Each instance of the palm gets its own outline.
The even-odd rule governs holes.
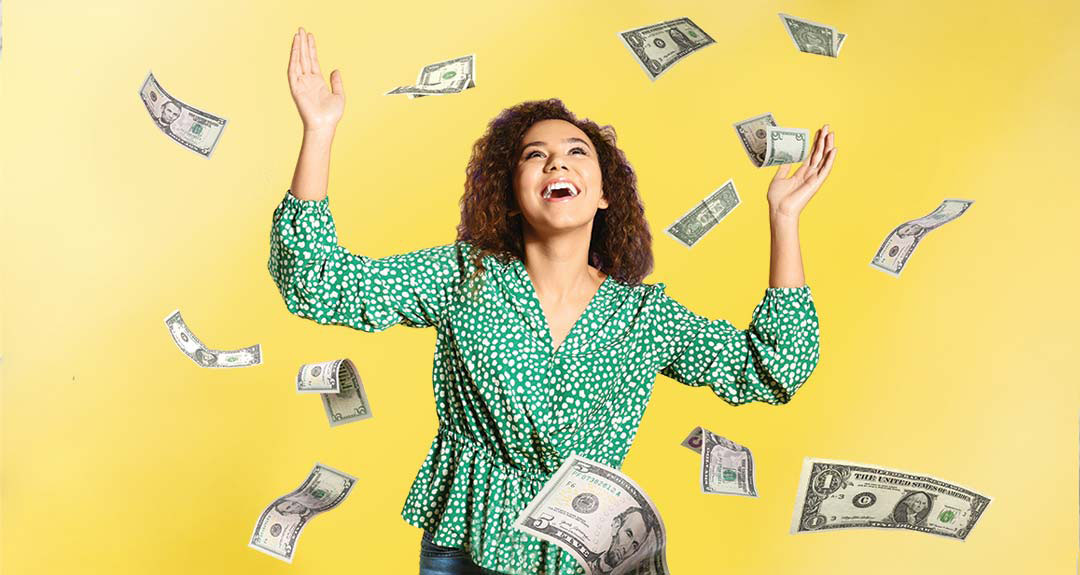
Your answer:
[[[288,72],[288,77],[291,93],[302,119],[306,130],[333,128],[343,115],[345,99],[340,74],[336,69],[331,75],[332,90],[323,79],[315,48],[314,37],[301,28],[299,33],[294,36]]]
[[[767,195],[767,199],[771,210],[782,216],[797,217],[827,177],[831,170],[836,151],[834,144],[834,134],[828,131],[827,124],[818,133],[809,156],[797,170],[789,176],[790,165],[786,164],[779,167],[770,184]]]

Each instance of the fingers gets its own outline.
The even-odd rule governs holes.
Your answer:
[[[828,125],[826,124],[818,132],[811,155],[810,170],[815,173],[820,166],[824,152],[824,139],[828,131]]]
[[[816,176],[819,182],[824,181],[828,176],[831,171],[832,167],[837,151],[835,147],[830,149],[823,165]]]
[[[315,40],[313,34],[308,34],[309,39],[309,43],[312,71],[321,77],[321,72],[316,51]]]
[[[792,177],[801,181],[803,179],[804,179],[809,169],[810,162],[808,159],[803,161],[799,168],[795,171]]]
[[[790,164],[782,164],[777,170],[774,175],[773,179],[774,181],[785,178],[787,177],[790,170]]]
[[[832,159],[835,155],[834,136],[834,132],[829,132],[826,137],[824,142],[825,152],[825,164],[828,165],[828,169],[831,170],[831,165]],[[823,180],[828,174],[825,165],[821,165],[818,170],[816,176],[819,180]]]
[[[310,59],[307,34],[305,30],[301,27],[299,32],[300,36],[301,51],[300,58],[302,72],[305,74],[311,73]]]
[[[801,180],[805,179],[808,173],[809,172],[816,171],[816,166],[814,166],[814,155],[818,152],[821,132],[820,130],[815,134],[813,147],[808,155],[798,169],[797,169],[792,177]]]
[[[344,95],[343,85],[340,71],[335,70],[332,71],[330,76],[331,84],[331,89],[334,94],[339,95]]]
[[[299,53],[300,49],[299,44],[299,33],[294,34],[291,50],[290,61],[288,69],[288,75],[291,80],[297,77],[301,70],[299,60]]]
[[[815,172],[808,180],[807,184],[801,188],[800,198],[800,202],[808,202],[810,198],[814,195],[828,176],[831,171],[836,153],[836,148],[832,148],[825,156],[825,160],[819,171]]]

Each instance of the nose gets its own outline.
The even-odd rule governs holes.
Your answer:
[[[548,164],[545,167],[546,171],[551,171],[559,169],[568,169],[562,156],[553,154],[549,158]]]

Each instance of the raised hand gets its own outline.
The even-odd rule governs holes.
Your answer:
[[[771,213],[786,218],[797,218],[810,199],[820,187],[831,171],[836,152],[834,145],[834,135],[827,124],[816,133],[814,146],[808,159],[789,177],[790,164],[781,165],[772,179],[768,190],[767,197]]]
[[[330,74],[331,88],[328,87],[322,76],[316,52],[314,36],[301,27],[293,39],[288,74],[290,90],[303,122],[305,132],[333,131],[343,115],[345,98],[342,82],[341,73],[335,69]]]

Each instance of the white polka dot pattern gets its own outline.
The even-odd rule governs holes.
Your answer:
[[[518,258],[505,263],[490,255],[475,293],[462,283],[474,270],[467,241],[377,259],[353,254],[339,246],[327,199],[302,201],[288,193],[274,212],[268,268],[291,313],[325,324],[345,325],[368,332],[382,331],[400,323],[412,327],[436,327],[437,336],[432,378],[439,428],[400,513],[409,524],[432,531],[437,545],[465,548],[480,567],[509,574],[579,575],[585,573],[568,552],[513,528],[514,520],[568,455],[574,453],[619,468],[635,436],[658,372],[689,386],[708,386],[716,395],[735,406],[752,401],[785,404],[817,366],[819,345],[817,315],[809,288],[768,288],[746,331],[724,320],[709,320],[688,310],[665,293],[665,283],[630,286],[607,277],[557,351],[528,273]]]

